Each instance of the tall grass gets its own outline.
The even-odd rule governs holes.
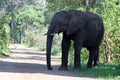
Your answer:
[[[81,71],[76,71],[74,72],[76,76],[84,77],[88,77],[99,78],[105,80],[120,80],[120,67],[119,69],[117,64],[111,64],[105,63],[107,64],[103,63],[98,66],[91,69],[87,69],[86,66],[86,64],[82,64],[82,68]]]

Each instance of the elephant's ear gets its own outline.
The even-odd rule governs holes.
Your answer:
[[[75,17],[71,19],[67,29],[67,35],[70,35],[78,31],[79,30],[83,29],[85,26],[85,21],[83,17],[75,16],[77,17]]]

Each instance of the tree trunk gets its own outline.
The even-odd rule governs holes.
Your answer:
[[[10,28],[10,36],[14,41],[14,36],[13,32],[14,26],[14,20],[12,19],[9,24]]]
[[[105,49],[104,54],[105,58],[105,62],[110,62],[111,60],[111,54],[110,56],[111,52],[110,43],[109,39],[105,38],[104,39],[104,45]]]
[[[94,7],[99,0],[84,0],[84,5],[86,9],[86,11],[90,11],[90,8],[94,8]]]
[[[109,52],[106,52],[105,55],[106,61],[104,62],[110,62],[111,60],[111,58],[109,57],[111,57]]]
[[[24,43],[23,42],[23,37],[22,32],[20,32],[19,37],[20,44]]]

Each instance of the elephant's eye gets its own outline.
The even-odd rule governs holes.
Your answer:
[[[63,25],[63,23],[61,22],[57,23],[60,25]]]
[[[60,21],[59,24],[62,24]]]

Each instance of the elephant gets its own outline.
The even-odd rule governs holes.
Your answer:
[[[61,34],[63,35],[61,44],[62,50],[61,67],[60,65],[59,70],[68,70],[68,54],[70,46],[71,40],[75,43],[73,44],[74,48],[74,69],[78,69],[81,70],[81,51],[82,47],[86,47],[89,52],[89,57],[87,65],[87,68],[91,68],[93,67],[93,63],[94,61],[94,66],[96,66],[99,58],[99,47],[103,37],[104,33],[104,27],[102,18],[98,16],[98,15],[91,12],[83,12],[79,10],[70,10],[66,11],[61,11],[56,13],[51,20],[51,21],[50,25],[46,34],[47,35],[46,50],[46,56],[47,66],[48,70],[52,70],[51,63],[51,52],[52,42],[55,34],[63,33]]]

